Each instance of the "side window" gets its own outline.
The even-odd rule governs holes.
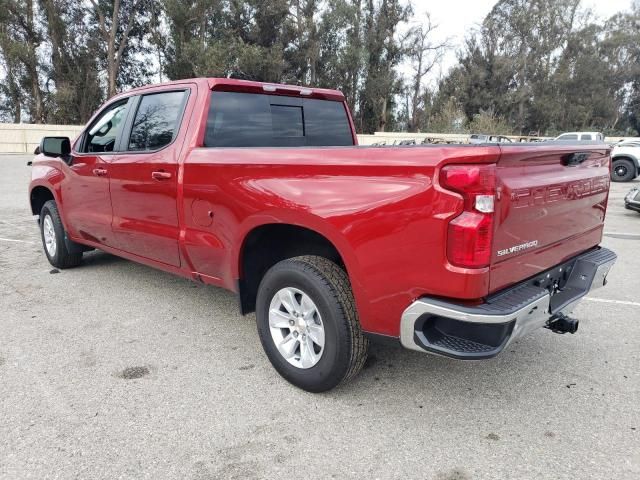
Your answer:
[[[578,139],[578,135],[576,134],[564,134],[566,135],[561,135],[559,139],[562,140],[576,140]]]
[[[126,113],[128,98],[107,108],[93,123],[88,130],[84,145],[83,152],[113,152],[124,121]]]
[[[141,99],[133,123],[127,150],[136,151],[157,150],[171,143],[178,130],[186,94],[185,90],[144,95]]]
[[[353,145],[351,130],[344,104],[336,101],[273,95],[227,92],[212,92],[205,141],[206,147],[274,147],[297,146],[344,146]]]
[[[580,140],[584,141],[588,141],[592,140],[592,138],[590,134],[582,134]]]

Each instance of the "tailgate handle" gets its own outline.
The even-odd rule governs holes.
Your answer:
[[[585,152],[575,152],[562,156],[562,164],[566,166],[576,166],[582,163],[589,157],[589,153]]]

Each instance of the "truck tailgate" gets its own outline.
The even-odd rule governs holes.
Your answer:
[[[572,145],[552,143],[548,145],[501,145],[501,155],[497,165],[497,195],[494,238],[490,278],[490,291],[494,292],[551,267],[600,243],[607,204],[610,178],[610,147],[605,144]]]

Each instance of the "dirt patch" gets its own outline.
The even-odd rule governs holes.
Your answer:
[[[143,377],[149,375],[150,369],[146,366],[134,366],[132,367],[128,367],[123,370],[119,372],[117,376],[123,379],[129,380],[134,379],[138,379]]]
[[[471,480],[471,475],[463,469],[457,468],[447,472],[439,472],[436,477],[436,480]]]

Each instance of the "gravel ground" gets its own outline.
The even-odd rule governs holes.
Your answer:
[[[373,346],[367,367],[353,382],[327,394],[311,395],[289,385],[273,371],[259,344],[253,316],[240,317],[235,296],[99,252],[86,253],[82,267],[56,273],[42,254],[38,231],[27,207],[28,156],[0,156],[0,473],[1,479],[56,478],[109,479],[121,478],[238,479],[297,477],[311,478],[416,478],[441,480],[502,479],[640,479],[640,280],[640,215],[623,209],[622,199],[631,184],[613,184],[604,244],[620,255],[607,288],[596,291],[575,311],[582,324],[577,335],[556,335],[546,330],[534,332],[491,361],[463,363],[389,347]]]

